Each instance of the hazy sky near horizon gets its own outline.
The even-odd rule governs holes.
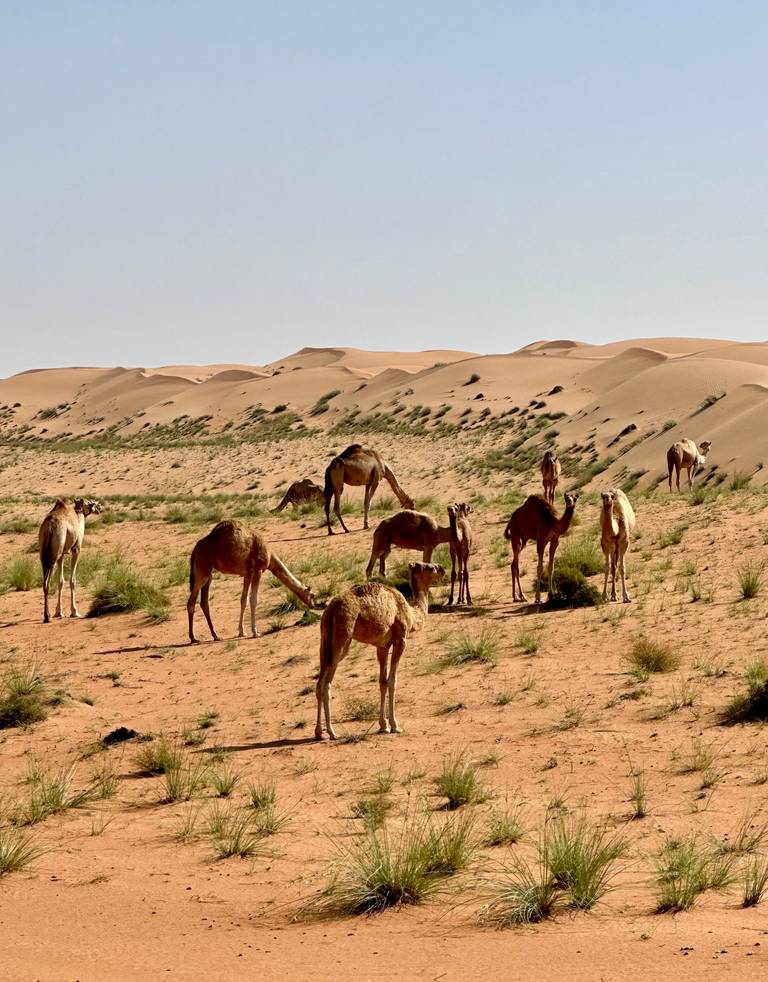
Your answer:
[[[365,0],[264,3],[257,0],[108,0],[26,3],[0,0],[0,222],[0,375],[50,365],[266,362],[308,344],[398,349],[449,348],[507,352],[538,338],[597,340],[670,334],[765,340],[768,303],[768,5],[760,1],[524,2],[369,2]]]

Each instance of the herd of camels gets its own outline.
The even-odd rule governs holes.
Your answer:
[[[380,707],[379,732],[399,733],[395,710],[397,670],[408,636],[420,630],[427,618],[430,587],[446,578],[445,567],[431,563],[432,553],[442,542],[449,545],[451,560],[451,586],[448,604],[471,605],[469,562],[474,544],[468,503],[454,503],[448,506],[448,526],[441,526],[429,515],[416,511],[413,499],[403,490],[393,472],[377,451],[354,444],[333,459],[326,469],[324,489],[306,479],[292,484],[275,511],[280,511],[290,504],[324,504],[327,532],[331,536],[330,500],[343,531],[348,532],[339,507],[344,485],[364,487],[364,529],[368,529],[369,505],[381,478],[387,480],[404,510],[382,520],[374,531],[371,554],[363,581],[327,602],[320,621],[320,664],[316,687],[317,715],[315,739],[323,739],[322,715],[329,738],[336,738],[331,719],[330,689],[337,667],[347,654],[353,640],[376,647],[379,664]],[[213,571],[243,577],[238,636],[244,637],[245,608],[250,602],[250,632],[257,638],[256,609],[261,576],[268,570],[308,607],[316,606],[314,595],[271,550],[262,535],[238,521],[224,520],[195,544],[191,556],[187,609],[189,641],[195,644],[194,615],[198,599],[213,639],[218,640],[210,614],[209,593]],[[544,495],[531,495],[512,514],[503,532],[510,545],[513,601],[528,602],[520,584],[519,557],[528,541],[536,542],[538,562],[535,584],[536,604],[541,602],[544,554],[548,548],[548,593],[552,595],[554,562],[559,541],[570,526],[579,496],[578,492],[564,492],[565,511],[558,517],[553,504],[562,469],[554,450],[545,453],[540,466]],[[43,573],[44,622],[49,622],[49,592],[52,574],[58,569],[58,596],[55,617],[62,617],[63,558],[71,553],[70,586],[70,616],[80,617],[76,604],[76,572],[84,536],[86,516],[100,513],[100,502],[79,497],[71,503],[60,499],[45,517],[39,529],[39,550]],[[616,576],[620,574],[623,602],[630,602],[625,580],[625,561],[636,519],[631,505],[622,489],[603,490],[600,516],[601,546],[605,559],[603,599],[608,600],[608,579],[611,575],[611,600],[616,601]],[[421,551],[422,561],[409,564],[412,596],[409,603],[400,591],[369,579],[378,561],[381,576],[392,547]],[[684,439],[672,445],[667,452],[669,491],[674,471],[679,492],[681,470],[686,470],[690,489],[712,444]]]

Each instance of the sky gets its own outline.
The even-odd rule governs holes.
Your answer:
[[[768,302],[768,6],[764,2],[536,0],[390,1],[127,0],[0,0],[0,376],[32,367],[84,364],[264,363],[305,346],[345,345],[394,350],[453,348],[483,352],[510,351],[539,338],[570,338],[594,342],[630,337],[676,335],[764,340]]]

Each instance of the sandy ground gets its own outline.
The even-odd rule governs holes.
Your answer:
[[[708,891],[688,913],[656,915],[655,855],[669,834],[732,839],[741,818],[751,810],[768,819],[766,728],[753,724],[722,728],[716,714],[745,684],[748,663],[768,656],[766,599],[739,600],[736,570],[766,558],[768,499],[757,485],[732,492],[725,483],[701,504],[663,490],[630,492],[639,518],[628,571],[633,603],[559,612],[512,603],[504,529],[513,492],[536,491],[535,473],[477,472],[471,461],[504,437],[479,430],[455,436],[377,434],[371,441],[389,458],[402,482],[444,524],[446,503],[459,497],[474,502],[472,590],[478,611],[442,609],[448,588],[438,587],[425,629],[410,640],[399,677],[399,736],[382,736],[354,710],[377,698],[374,652],[357,644],[337,674],[333,703],[340,733],[366,739],[313,742],[319,626],[297,626],[299,612],[271,613],[285,594],[267,581],[259,598],[260,639],[235,637],[240,580],[218,577],[212,589],[212,614],[223,641],[213,644],[198,613],[199,647],[187,645],[183,564],[195,540],[243,500],[210,497],[243,492],[257,481],[265,504],[275,503],[275,486],[295,477],[321,476],[330,451],[350,441],[320,434],[270,445],[98,448],[3,447],[0,569],[29,552],[35,531],[13,531],[9,524],[27,518],[35,527],[57,493],[87,493],[105,501],[105,515],[86,532],[84,556],[107,557],[119,549],[147,579],[163,584],[175,560],[183,572],[164,588],[172,600],[167,621],[155,625],[141,612],[41,624],[41,590],[7,591],[0,599],[0,655],[6,668],[33,663],[66,698],[31,729],[0,731],[0,813],[5,821],[30,794],[29,771],[75,766],[74,786],[82,787],[105,758],[120,775],[115,797],[49,818],[31,829],[46,851],[31,869],[0,878],[0,979],[32,980],[300,978],[553,979],[766,978],[768,938],[765,904],[742,910],[739,878],[725,891]],[[294,919],[299,907],[325,886],[338,846],[357,842],[362,833],[352,809],[382,771],[392,775],[393,828],[416,806],[445,819],[433,782],[446,755],[458,749],[475,762],[493,797],[474,807],[476,840],[482,843],[492,813],[519,799],[530,839],[512,847],[480,847],[470,869],[426,905],[364,918]],[[487,877],[517,854],[527,855],[547,815],[560,805],[609,824],[628,838],[629,850],[605,900],[589,913],[564,913],[542,926],[496,931],[478,921]],[[322,594],[362,578],[372,533],[362,531],[359,490],[350,491],[352,534],[327,538],[318,512],[259,517],[254,523],[293,570]],[[190,737],[189,759],[236,772],[240,780],[229,803],[208,788],[186,803],[161,804],[163,778],[139,774],[136,740],[93,755],[93,743],[121,724],[144,734]],[[245,809],[248,783],[272,779],[286,824],[256,858],[218,860],[204,828],[213,809]],[[681,657],[679,670],[637,682],[624,659],[640,634],[670,645]],[[463,634],[492,637],[496,666],[473,663],[433,670],[448,645]],[[578,502],[573,538],[594,533],[603,474]],[[642,768],[648,783],[648,816],[631,821],[630,774]],[[587,348],[527,357],[557,364],[547,383],[562,382],[561,364],[574,357],[615,358]],[[685,766],[697,744],[712,751],[711,782]],[[674,344],[658,343],[656,367],[683,356]],[[201,833],[182,842],[176,833],[192,813]],[[376,521],[391,509],[391,495],[379,490]],[[195,494],[198,505],[147,496]],[[523,582],[530,586],[534,559],[528,546]],[[80,587],[80,609],[90,607],[90,586]],[[393,366],[356,362],[373,373]],[[537,650],[526,652],[525,634],[534,636]],[[721,356],[715,345],[695,361]],[[418,556],[394,552],[389,564]],[[657,450],[654,474],[664,466]]]

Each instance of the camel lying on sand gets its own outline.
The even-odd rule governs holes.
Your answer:
[[[430,585],[446,576],[443,566],[417,562],[409,565],[413,598],[412,604],[408,603],[399,591],[380,583],[359,584],[331,600],[323,613],[320,626],[320,668],[316,689],[317,706],[316,739],[322,739],[322,712],[324,708],[326,729],[331,739],[337,738],[331,720],[331,686],[337,667],[347,654],[353,640],[376,647],[379,664],[380,708],[378,731],[396,733],[400,730],[395,714],[395,700],[398,664],[405,649],[407,636],[422,629],[428,614],[428,597]],[[388,721],[385,717],[385,700],[389,694]],[[387,664],[390,649],[389,669]]]
[[[271,550],[262,536],[239,521],[226,520],[219,523],[203,538],[196,543],[190,558],[190,593],[187,605],[190,643],[197,643],[193,626],[196,603],[199,594],[201,607],[214,640],[219,640],[212,623],[209,605],[209,591],[213,570],[243,577],[238,635],[244,637],[244,613],[250,592],[250,616],[252,637],[259,637],[256,627],[256,608],[260,581],[264,571],[268,570],[309,607],[314,606],[315,600],[311,590],[297,579]]]
[[[59,573],[57,603],[55,617],[62,617],[62,596],[64,577],[64,556],[71,552],[70,583],[70,617],[80,617],[76,604],[76,572],[84,537],[86,517],[92,514],[100,514],[101,504],[93,499],[76,498],[72,504],[60,498],[43,520],[38,532],[39,552],[43,573],[44,623],[49,623],[49,591],[51,576],[57,566]]]

